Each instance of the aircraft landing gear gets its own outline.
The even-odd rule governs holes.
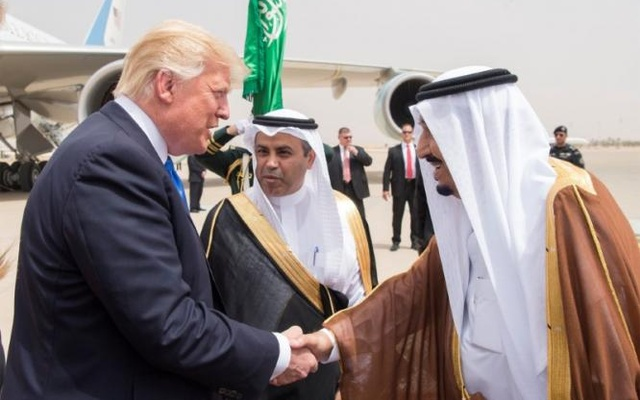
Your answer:
[[[4,162],[0,162],[0,191],[20,190],[28,193],[32,188],[40,173],[41,169],[38,163],[29,160],[24,162],[16,161],[10,165]]]

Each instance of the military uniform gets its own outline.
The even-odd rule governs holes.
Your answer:
[[[251,154],[246,148],[231,146],[226,150],[221,151],[221,148],[236,136],[227,133],[227,126],[216,131],[210,141],[206,152],[200,155],[196,155],[196,159],[205,167],[224,179],[226,183],[231,187],[232,194],[236,194],[251,186],[253,182],[253,171],[251,159]]]
[[[556,158],[569,162],[579,167],[584,168],[585,166],[581,152],[575,147],[569,144],[565,144],[565,145],[561,147],[554,145],[550,148],[550,156]]]

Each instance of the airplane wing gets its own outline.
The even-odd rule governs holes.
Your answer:
[[[392,74],[393,69],[388,67],[351,64],[323,61],[297,60],[285,59],[283,63],[282,82],[284,87],[327,87],[334,79],[346,78],[351,86],[372,86],[381,82],[383,78]]]
[[[50,128],[38,129],[36,120],[47,119],[46,123],[52,126],[79,122],[91,113],[98,110],[111,96],[112,91],[119,79],[126,50],[102,47],[118,43],[122,33],[125,0],[104,0],[83,47],[68,46],[53,36],[9,15],[0,29],[0,142],[16,153],[17,162],[13,167],[0,162],[0,190],[20,188],[29,192],[39,172],[36,166],[37,156],[52,151],[56,144],[44,132]],[[382,132],[400,140],[400,125],[412,119],[407,107],[415,102],[415,94],[420,86],[433,80],[437,73],[388,67],[321,61],[285,59],[283,64],[282,83],[285,88],[330,87],[334,98],[339,98],[350,87],[377,87],[374,116]],[[6,139],[15,136],[15,146]]]
[[[84,47],[67,46],[60,39],[10,15],[5,16],[3,4],[0,0],[0,89],[0,143],[15,153],[15,161],[11,165],[0,161],[0,191],[18,189],[30,191],[43,165],[37,157],[53,150],[60,139],[62,125],[78,122],[78,107],[82,90],[96,71],[124,57],[126,50],[106,48],[101,46],[112,46],[120,42],[125,0],[104,0],[87,37]],[[10,137],[15,137],[15,143],[8,141]]]
[[[76,47],[64,45],[0,42],[0,106],[11,106],[12,114],[0,113],[1,127],[0,140],[9,146],[6,138],[16,136],[16,152],[20,160],[33,160],[38,155],[52,150],[54,146],[30,121],[32,111],[52,121],[63,124],[79,122],[91,113],[98,110],[110,96],[114,86],[119,79],[126,50],[92,46]],[[420,86],[431,81],[438,73],[388,67],[320,61],[286,59],[283,64],[282,79],[284,88],[331,87],[334,98],[339,98],[348,87],[377,87],[375,119],[382,132],[394,138],[400,138],[401,124],[412,119],[407,107],[415,102],[415,94]],[[0,187],[17,187],[19,180],[26,182],[18,186],[28,192],[37,176],[37,170],[31,167],[22,174],[13,170],[14,179],[0,177]],[[13,117],[14,129],[6,131],[6,119]],[[32,172],[36,170],[31,177],[19,178]]]
[[[381,66],[325,61],[285,59],[283,63],[282,83],[284,87],[296,88],[313,87],[325,87],[332,86],[334,98],[339,98],[348,87],[363,87],[380,86],[394,77],[401,76],[420,76],[427,79],[420,82],[425,84],[439,74],[438,72],[403,68],[396,68],[388,66]]]
[[[78,101],[80,91],[89,78],[102,67],[125,56],[127,50],[98,47],[79,47],[23,44],[17,43],[0,43],[0,103],[7,103],[13,100],[22,102],[30,109],[45,117],[64,123],[77,121],[77,112],[75,106]],[[336,99],[349,87],[362,87],[379,86],[395,75],[412,72],[435,75],[431,72],[375,66],[322,61],[298,60],[285,59],[282,76],[283,86],[292,88],[315,87],[332,87]]]
[[[90,76],[103,66],[124,57],[126,50],[100,47],[79,47],[25,44],[15,43],[0,43],[0,104],[5,104],[13,101],[20,102],[30,109],[45,117],[64,123],[77,121],[76,108],[80,91]]]

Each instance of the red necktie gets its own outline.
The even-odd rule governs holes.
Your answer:
[[[413,164],[409,144],[407,144],[406,147],[406,178],[409,179],[414,179]]]
[[[343,162],[343,178],[344,182],[349,183],[351,180],[350,163],[348,150],[345,147]]]

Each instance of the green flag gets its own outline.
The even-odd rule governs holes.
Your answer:
[[[281,77],[286,31],[286,0],[249,0],[247,31],[245,40],[244,61],[251,72],[244,82],[243,91],[243,98],[253,102],[252,113],[257,116],[282,107],[282,94]]]

